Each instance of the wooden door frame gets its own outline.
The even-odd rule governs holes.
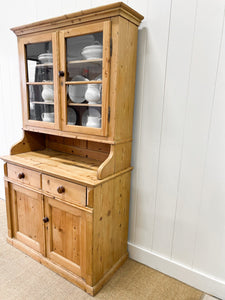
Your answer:
[[[29,126],[42,127],[52,129],[59,129],[61,128],[59,119],[60,111],[59,83],[58,73],[59,71],[59,64],[58,41],[58,32],[51,32],[53,33],[36,34],[38,35],[23,37],[19,37],[18,40],[19,58],[21,85],[21,95],[23,114],[23,123],[24,127]],[[30,120],[29,117],[29,97],[27,81],[27,75],[28,73],[26,61],[26,56],[25,45],[35,43],[47,42],[48,41],[52,41],[53,63],[53,73],[54,95],[54,114],[55,112],[54,119],[55,117],[54,123],[40,121]]]
[[[78,26],[74,28],[59,31],[60,58],[60,70],[66,74],[66,48],[65,39],[71,37],[99,32],[103,31],[103,50],[102,73],[102,105],[101,109],[102,115],[102,124],[101,128],[93,128],[81,126],[71,125],[67,125],[67,96],[66,98],[67,92],[66,80],[65,76],[61,78],[60,82],[61,84],[61,116],[62,130],[71,132],[75,132],[85,134],[104,136],[108,136],[108,129],[109,93],[110,71],[110,67],[111,53],[110,49],[111,31],[111,20],[106,20],[108,21],[98,22],[87,25]]]

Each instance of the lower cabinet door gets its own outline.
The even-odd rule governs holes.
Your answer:
[[[72,206],[51,198],[45,197],[46,216],[49,220],[47,227],[47,257],[53,262],[61,266],[79,276],[85,277],[83,273],[83,268],[85,264],[86,258],[86,231],[85,212]]]
[[[12,210],[13,232],[14,239],[15,238],[31,248],[39,252],[44,255],[45,251],[45,235],[43,221],[42,221],[44,214],[44,208],[43,197],[40,193],[35,192],[14,184],[10,184],[10,194]]]

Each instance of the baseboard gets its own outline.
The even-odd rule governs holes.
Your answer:
[[[179,280],[208,294],[224,299],[225,295],[225,282],[215,278],[179,263],[171,260],[141,247],[128,242],[128,247],[129,257],[137,261],[168,275]]]

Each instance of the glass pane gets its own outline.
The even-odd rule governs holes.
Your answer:
[[[100,76],[101,78],[102,70],[102,61],[90,62],[86,62],[78,61],[78,63],[72,62],[67,64],[67,81],[76,81],[78,76],[82,76],[84,78],[82,79],[93,80],[97,80]]]
[[[96,128],[101,128],[101,107],[97,107],[77,106],[68,106],[67,109],[67,124],[70,125],[82,126]]]
[[[103,33],[99,31],[98,33],[90,34],[68,38],[66,40],[66,48],[67,70],[67,76],[66,81],[74,81],[78,75],[82,76],[89,80],[95,80],[102,75],[102,55]]]
[[[51,85],[44,84],[42,85],[29,85],[28,87],[29,111],[29,119],[32,120],[42,121],[49,122],[54,122],[54,87],[51,83]]]
[[[26,45],[26,49],[27,71],[27,77],[28,82],[36,82],[49,81],[53,81],[53,65],[52,46],[52,42],[50,41],[46,42],[30,44]]]
[[[34,120],[48,122],[54,122],[54,96],[53,73],[53,66],[52,45],[51,41],[29,44],[25,46],[26,53],[27,69],[27,81],[30,83],[35,82],[40,83],[35,85],[31,84],[28,85],[29,117],[30,120]]]
[[[102,84],[100,83],[96,83],[94,84],[72,84],[67,86],[67,99],[68,103],[80,103],[97,104],[101,104],[102,100]],[[77,81],[83,81],[80,75],[76,77]]]

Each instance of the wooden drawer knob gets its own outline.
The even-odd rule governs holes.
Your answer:
[[[22,172],[18,174],[18,178],[20,179],[24,179],[25,178],[25,174]]]
[[[57,189],[57,191],[60,195],[61,194],[65,192],[65,188],[63,186],[59,186]]]

